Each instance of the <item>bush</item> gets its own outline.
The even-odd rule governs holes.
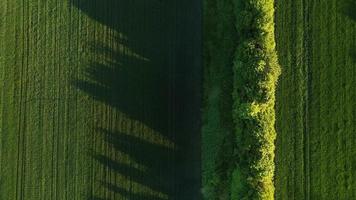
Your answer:
[[[275,48],[274,29],[274,0],[236,0],[234,6],[235,20],[238,39],[234,62],[234,82],[233,97],[234,101],[233,116],[235,127],[236,145],[235,149],[236,153],[236,164],[232,174],[233,178],[231,192],[231,199],[274,199],[274,187],[273,183],[274,171],[274,143],[276,136],[275,127],[275,112],[274,108],[275,100],[275,90],[280,70],[277,60],[277,56]]]

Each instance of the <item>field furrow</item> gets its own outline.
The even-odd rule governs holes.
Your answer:
[[[201,3],[197,1],[159,1],[69,0],[63,1],[57,0],[41,1],[5,0],[0,2],[0,178],[0,199],[36,200],[61,199],[73,200],[88,199],[196,199],[200,198],[200,152],[201,22]]]
[[[355,33],[355,22],[352,14],[356,8],[348,0],[342,1],[331,0],[325,1],[305,0],[303,1],[289,1],[295,6],[289,7],[287,2],[277,3],[276,35],[278,51],[283,73],[280,81],[277,98],[277,111],[279,118],[277,125],[277,130],[279,134],[277,138],[276,175],[276,199],[352,199],[354,194],[353,177],[352,173],[355,169],[355,158],[350,154],[355,149],[352,145],[354,138],[353,110],[355,110],[355,93],[353,89],[355,79],[353,75],[356,65],[354,61]],[[284,16],[294,16],[290,21]],[[300,88],[293,91],[295,86]],[[300,24],[298,19],[303,20]],[[300,152],[299,146],[303,148]],[[292,58],[287,57],[288,53]],[[294,149],[289,147],[294,145]]]

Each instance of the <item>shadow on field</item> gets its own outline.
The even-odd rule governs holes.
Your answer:
[[[172,160],[174,163],[174,159],[172,156],[178,153],[174,149],[163,146],[152,144],[139,138],[122,133],[108,131],[103,129],[99,131],[103,134],[105,141],[113,147],[115,151],[124,153],[130,155],[131,159],[138,161],[141,165],[145,166],[145,170],[142,170],[129,165],[124,164],[104,155],[93,153],[92,156],[95,160],[107,168],[117,173],[129,176],[131,181],[138,183],[145,186],[148,186],[151,190],[159,192],[166,195],[172,199],[177,199],[176,197],[174,185],[176,180],[172,176],[173,173],[182,173],[180,172],[175,172],[176,166],[172,167]],[[148,200],[155,199],[159,200],[164,199],[154,195],[138,194],[131,193],[118,185],[105,182],[102,182],[102,186],[108,190],[115,193],[119,193],[124,196],[128,196],[132,199]],[[189,182],[185,183],[189,185]]]
[[[132,119],[146,125],[174,143],[174,149],[147,141],[142,138],[119,132],[100,128],[98,130],[103,136],[105,143],[113,147],[114,153],[124,153],[144,167],[143,171],[131,165],[119,162],[104,153],[98,152],[92,152],[93,159],[112,172],[126,176],[132,182],[142,185],[165,195],[165,198],[145,192],[140,193],[134,192],[122,186],[122,183],[110,183],[105,180],[101,182],[103,189],[111,193],[116,193],[132,200],[175,199],[180,200],[201,199],[200,194],[200,107],[201,63],[200,12],[201,6],[199,0],[174,0],[168,1],[152,0],[71,0],[72,5],[118,34],[105,39],[109,42],[97,41],[90,45],[90,51],[95,55],[104,59],[92,60],[86,68],[84,79],[75,80],[73,84],[80,90],[97,100],[123,113]],[[91,200],[111,199],[94,196],[94,191]]]
[[[342,10],[343,14],[344,14],[348,17],[353,20],[356,20],[356,1],[354,0],[345,0],[343,1]]]
[[[350,53],[350,56],[353,62],[356,63],[356,46],[355,44]]]
[[[356,1],[354,0],[345,0],[340,2],[343,2],[341,8],[342,6],[342,13],[350,19],[353,20],[356,24]],[[351,59],[356,63],[356,45],[354,44],[353,43],[353,48],[351,48],[350,55]]]

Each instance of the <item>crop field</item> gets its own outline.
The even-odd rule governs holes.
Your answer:
[[[289,0],[283,1],[263,0],[75,0],[1,0],[0,5],[0,200],[200,200],[276,199],[283,200],[356,200],[356,4],[354,0]]]
[[[276,1],[276,32],[277,48],[282,69],[282,75],[279,82],[276,105],[277,113],[276,174],[275,180],[276,192],[275,198],[279,200],[304,199],[347,200],[356,199],[356,106],[356,90],[355,86],[356,78],[356,5],[354,1],[345,1],[333,0],[321,1],[311,0],[301,1],[290,0],[286,1]]]
[[[200,140],[201,62],[201,2],[197,0],[150,1],[134,0],[49,0],[45,1],[1,0],[0,5],[0,199],[33,200],[74,200],[78,199],[101,200],[128,199],[132,200],[199,199],[201,185]]]

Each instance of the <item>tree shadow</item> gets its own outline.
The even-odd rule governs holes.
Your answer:
[[[354,46],[351,50],[349,54],[350,57],[353,62],[356,63],[356,45],[354,45]]]
[[[117,152],[121,152],[130,155],[130,158],[134,161],[145,167],[145,170],[134,168],[118,162],[110,158],[100,154],[93,154],[92,157],[97,161],[108,168],[122,174],[128,174],[133,181],[148,186],[153,190],[162,192],[171,196],[173,196],[174,192],[170,186],[175,185],[171,176],[174,170],[171,165],[174,160],[174,156],[177,150],[165,146],[153,144],[139,138],[129,135],[121,133],[116,133],[105,130],[101,130],[105,140]]]
[[[356,1],[352,0],[344,0],[342,4],[342,13],[352,20],[355,21],[356,21]]]
[[[95,59],[91,60],[83,73],[85,78],[73,80],[73,84],[76,88],[98,101],[149,127],[174,144],[174,148],[150,142],[143,138],[121,132],[98,127],[97,132],[101,133],[104,142],[112,148],[111,154],[122,153],[129,155],[134,162],[144,166],[144,170],[137,168],[130,164],[120,162],[102,152],[92,152],[91,155],[94,160],[109,171],[129,177],[131,181],[167,195],[168,199],[146,193],[135,193],[124,188],[118,183],[111,183],[105,180],[101,182],[101,186],[104,190],[119,194],[133,200],[174,199],[184,200],[188,199],[201,200],[200,189],[201,185],[200,166],[200,137],[201,63],[201,2],[197,0],[172,0],[168,1],[156,0],[71,0],[72,5],[88,16],[117,33],[108,39],[109,43],[95,41],[89,44],[90,52],[103,60]],[[110,199],[93,195],[87,199],[98,200]]]
[[[103,62],[93,60],[89,65],[84,72],[85,79],[79,80],[75,80],[73,84],[78,88],[95,99],[104,103],[126,114],[131,118],[143,122],[158,131],[167,133],[170,129],[169,125],[170,117],[169,115],[172,111],[170,104],[174,97],[172,91],[172,80],[169,80],[169,68],[161,66],[155,67],[145,58],[136,58],[114,50],[107,47],[102,47],[101,44],[94,44],[91,48],[96,54],[107,56],[107,61]]]
[[[356,1],[352,0],[344,0],[342,1],[341,2],[341,13],[354,22],[356,22]],[[353,62],[356,63],[356,44],[355,46],[354,44],[349,53],[349,55]]]

